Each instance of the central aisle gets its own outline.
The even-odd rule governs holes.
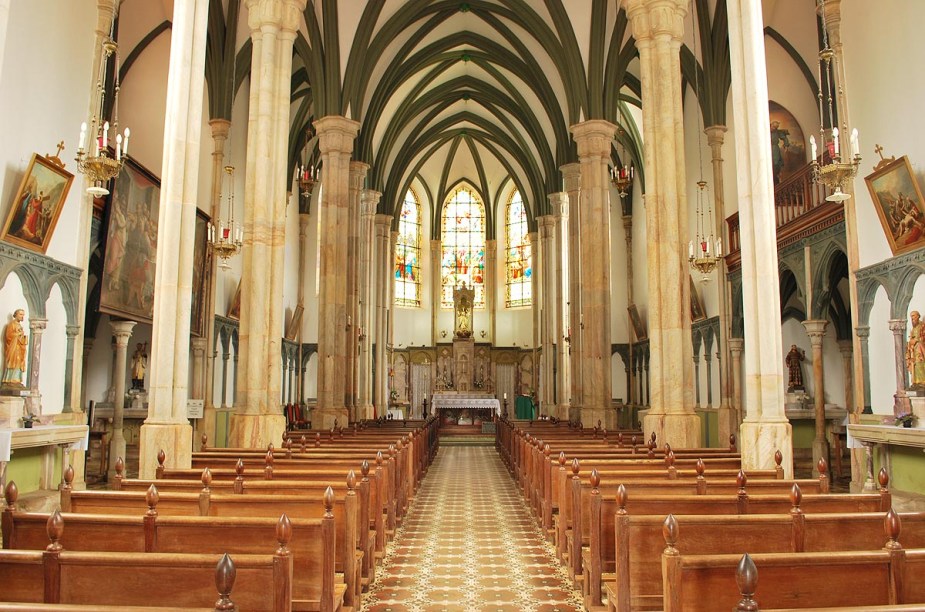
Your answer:
[[[402,528],[388,549],[384,565],[378,570],[376,583],[364,597],[363,611],[549,611],[582,610],[580,591],[571,589],[566,571],[556,562],[552,546],[545,542],[504,465],[493,447],[442,446],[425,479]]]

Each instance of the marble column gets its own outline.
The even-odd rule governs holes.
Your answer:
[[[75,423],[85,424],[87,416],[82,413],[85,402],[85,382],[84,369],[89,353],[85,348],[86,343],[90,342],[92,347],[93,338],[85,338],[86,317],[88,293],[88,266],[83,266],[78,286],[76,322],[80,330],[76,336],[72,355],[73,365],[70,378],[71,396],[70,407]],[[93,60],[87,78],[90,84],[85,116],[89,117],[98,111],[97,85],[102,57],[102,42],[109,37],[113,18],[120,0],[96,0],[97,12],[97,23],[94,31]],[[93,195],[81,194],[77,223],[76,262],[88,262],[90,257],[91,235],[93,220]],[[81,455],[80,465],[74,467],[79,479],[83,474],[83,459]],[[74,189],[79,190],[85,179],[78,178]],[[82,453],[72,453],[73,457]]]
[[[716,284],[720,332],[717,347],[720,398],[718,409],[718,435],[720,441],[727,440],[729,436],[738,430],[738,419],[732,400],[731,360],[727,341],[731,336],[731,319],[729,291],[725,261],[721,260],[716,270]],[[714,220],[717,236],[722,238],[724,246],[730,242],[725,234],[725,220],[724,175],[722,150],[727,129],[726,125],[713,125],[704,129],[711,152],[713,187]]]
[[[577,146],[580,163],[581,202],[578,223],[580,234],[581,281],[577,293],[580,297],[579,323],[582,397],[581,407],[583,424],[593,426],[600,421],[607,430],[615,427],[615,413],[612,407],[611,390],[611,261],[609,175],[610,153],[617,126],[602,120],[589,120],[569,127]]]
[[[563,177],[563,188],[566,195],[568,208],[566,240],[567,250],[568,290],[566,334],[571,339],[568,344],[570,385],[569,390],[569,404],[568,419],[576,422],[581,420],[582,391],[581,344],[582,337],[580,326],[581,300],[580,287],[582,269],[580,249],[581,242],[580,227],[581,211],[579,210],[581,183],[580,176],[581,169],[579,163],[570,163],[559,167]]]
[[[555,379],[554,369],[556,344],[558,334],[556,330],[557,302],[555,290],[556,285],[555,238],[556,220],[554,215],[548,214],[537,218],[539,229],[540,251],[540,268],[532,273],[541,280],[541,313],[542,363],[540,379],[539,399],[544,413],[553,416],[558,416],[554,391]]]
[[[633,250],[632,228],[633,223],[631,214],[624,214],[622,218],[626,248],[626,299],[628,305],[634,305]],[[635,335],[635,331],[631,319],[627,316],[627,335],[628,341],[627,370],[627,398],[624,399],[629,406],[640,403],[634,392],[634,375],[635,369],[633,365],[635,344],[638,340]]]
[[[742,369],[742,359],[744,348],[744,338],[729,338],[728,343],[730,355],[730,365],[732,384],[731,403],[734,414],[741,414],[743,410],[742,383],[741,379]],[[737,431],[739,423],[735,423]]]
[[[494,344],[496,336],[496,309],[495,305],[497,301],[497,286],[499,274],[497,260],[497,240],[489,238],[486,242],[486,262],[485,285],[485,305],[489,315],[489,340]]]
[[[906,413],[911,412],[911,404],[906,391],[908,382],[905,361],[905,345],[906,319],[890,319],[888,323],[894,339],[894,357],[896,388],[896,392],[894,396],[894,414]]]
[[[549,267],[549,272],[554,274],[554,334],[553,339],[556,349],[556,416],[561,419],[568,419],[570,384],[569,343],[563,340],[567,332],[568,310],[568,267],[565,261],[567,248],[568,214],[568,195],[562,191],[548,196],[554,224],[552,229],[553,237],[553,261]]]
[[[67,325],[65,329],[66,333],[66,338],[65,375],[64,379],[65,385],[63,414],[73,412],[71,404],[73,379],[72,380],[74,348],[76,339],[80,332],[80,326],[74,325]]]
[[[207,346],[207,342],[206,338],[190,338],[190,348],[192,356],[191,369],[192,369],[191,378],[190,399],[204,399],[205,389],[208,386],[204,378],[205,368],[205,358]]]
[[[542,328],[540,317],[542,300],[542,290],[540,284],[537,280],[537,272],[540,268],[540,253],[541,247],[538,232],[528,232],[527,239],[530,246],[531,286],[531,306],[533,323],[532,328],[532,340],[530,345],[532,349],[532,379],[528,383],[531,389],[536,393],[539,387],[541,364],[538,357],[538,350],[541,344]],[[545,409],[545,405],[540,407]]]
[[[843,372],[845,383],[845,402],[849,412],[854,404],[853,397],[854,384],[852,379],[853,371],[853,359],[854,353],[852,340],[838,340],[837,342],[843,361]]]
[[[358,419],[369,419],[373,418],[373,391],[372,386],[373,374],[372,370],[373,364],[371,346],[373,342],[372,327],[372,304],[375,294],[375,272],[373,255],[375,234],[375,216],[381,196],[380,192],[368,189],[364,189],[361,194],[362,219],[360,241],[359,303],[360,307],[359,323],[361,327],[359,365],[358,394]]]
[[[222,214],[221,203],[225,161],[225,148],[231,124],[227,119],[210,119],[209,124],[213,141],[210,198],[210,213],[213,221],[227,216]],[[196,434],[207,433],[210,440],[214,440],[216,413],[213,395],[213,383],[216,365],[215,360],[216,351],[208,350],[206,354],[203,420],[198,423]],[[215,329],[214,318],[218,279],[218,258],[213,255],[210,260],[210,281],[207,285],[205,335],[207,347],[215,346]]]
[[[155,285],[148,416],[140,430],[140,478],[153,478],[157,466],[156,457],[159,450],[165,450],[168,467],[189,467],[191,463],[192,431],[187,419],[191,301],[199,170],[204,81],[204,66],[209,2],[205,0],[175,3],[166,100],[166,114],[158,227],[157,262]]]
[[[728,0],[730,53],[732,72],[732,99],[736,132],[737,182],[741,235],[743,308],[745,347],[745,393],[749,401],[740,435],[743,467],[747,470],[773,468],[775,451],[781,450],[786,478],[792,477],[792,428],[784,413],[784,381],[780,326],[780,299],[778,282],[767,282],[778,277],[778,263],[770,144],[767,78],[761,2],[757,0]]]
[[[818,477],[818,470],[816,466],[820,458],[824,458],[827,464],[830,464],[828,443],[826,437],[826,431],[824,387],[823,341],[828,321],[826,320],[805,320],[803,324],[811,343],[813,362],[815,433],[815,437],[812,445],[813,457],[813,475]]]
[[[120,458],[125,459],[126,451],[126,441],[124,435],[124,413],[127,361],[127,348],[133,329],[137,323],[133,321],[110,321],[115,343],[115,358],[112,376],[115,391],[113,403],[113,431],[110,444],[108,476],[111,480],[115,475],[115,463]]]
[[[348,329],[348,289],[344,267],[349,251],[350,158],[360,123],[340,116],[327,116],[315,121],[322,161],[321,181],[323,186],[320,205],[320,287],[318,305],[318,407],[313,414],[313,428],[330,429],[336,420],[341,427],[346,425],[349,417],[347,405],[348,352],[347,333],[353,331],[351,319]]]
[[[645,142],[658,144],[645,147],[648,302],[648,331],[650,346],[650,409],[643,423],[643,430],[657,434],[658,442],[680,447],[700,446],[701,428],[700,419],[693,411],[693,353],[690,328],[688,265],[681,246],[687,242],[688,224],[680,62],[680,53],[688,4],[687,0],[629,0],[624,4],[639,51],[643,110],[643,131]]]
[[[346,405],[351,423],[357,420],[359,368],[359,330],[362,326],[360,322],[360,248],[361,196],[369,166],[363,162],[349,161],[349,177],[347,229],[347,300],[346,304],[347,322],[345,339],[346,345],[345,355],[346,373]]]
[[[382,416],[386,414],[389,399],[388,392],[388,375],[387,350],[388,340],[387,336],[389,283],[392,266],[388,259],[389,247],[389,232],[393,217],[387,214],[376,214],[374,219],[375,227],[375,256],[373,264],[373,274],[376,290],[375,353],[375,383],[374,406],[376,416]]]
[[[30,413],[37,416],[43,415],[43,411],[40,384],[42,337],[47,325],[47,319],[43,317],[29,317],[30,335],[29,340],[30,348],[30,362],[28,367],[29,377],[29,393],[27,406]]]

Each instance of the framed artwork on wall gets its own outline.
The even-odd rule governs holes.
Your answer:
[[[807,163],[804,136],[802,129],[794,116],[788,109],[773,101],[769,101],[769,111],[773,178],[775,186],[785,181],[792,175],[799,171]]]
[[[638,310],[635,304],[631,304],[628,308],[628,313],[634,332],[637,341],[641,341],[647,339],[647,330],[639,315]]]
[[[151,323],[153,318],[154,291],[160,188],[159,178],[128,157],[117,179],[113,179],[107,206],[107,223],[103,270],[101,282],[100,311],[140,322]]]
[[[302,305],[298,304],[295,308],[285,331],[285,339],[292,341],[295,340],[300,330],[304,309]]]
[[[898,159],[885,159],[878,164],[873,173],[865,178],[873,203],[887,238],[893,255],[904,253],[925,245],[925,208],[922,194],[907,156],[903,156]]]
[[[227,312],[227,317],[231,319],[238,320],[240,319],[241,300],[241,281],[239,280],[236,290],[233,296]]]
[[[74,176],[44,156],[33,154],[26,172],[16,193],[0,239],[28,249],[42,253],[46,252],[72,182]]]
[[[206,312],[207,306],[207,292],[210,285],[212,251],[208,246],[208,225],[211,218],[204,212],[197,208],[193,265],[191,313],[190,332],[193,337],[204,337],[211,316]]]
[[[691,320],[693,322],[701,321],[707,318],[704,306],[697,292],[695,284],[692,277],[689,274]]]

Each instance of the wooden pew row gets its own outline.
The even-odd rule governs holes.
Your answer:
[[[686,541],[686,552],[701,554],[740,553],[745,550],[757,552],[816,552],[875,549],[883,545],[885,513],[836,513],[804,514],[798,505],[787,514],[675,516]],[[604,574],[604,589],[608,598],[608,609],[623,611],[642,609],[658,609],[662,603],[660,554],[665,545],[662,536],[664,517],[656,515],[626,515],[617,516],[615,532],[616,567],[612,577]],[[903,542],[912,547],[925,547],[925,513],[900,514],[904,528]],[[594,597],[597,584],[593,575],[595,564],[592,560],[591,594],[586,603],[589,607],[602,605]],[[605,540],[602,545],[606,549],[612,546]]]
[[[690,555],[685,552],[686,540],[679,546],[678,526],[671,516],[665,521],[664,536],[666,546],[661,557],[664,594],[662,608],[667,612],[696,612],[721,609],[744,610],[757,608],[742,607],[739,590],[735,585],[736,577],[761,572],[763,589],[760,597],[765,608],[802,608],[837,607],[842,610],[857,606],[875,606],[905,604],[918,604],[919,609],[925,609],[925,582],[919,579],[925,569],[925,548],[904,549],[897,540],[902,526],[894,512],[885,522],[888,540],[881,550],[838,552],[766,553],[753,554]]]
[[[326,510],[317,503],[318,496],[308,497],[304,494],[276,495],[243,495],[212,493],[205,494],[177,493],[159,493],[153,485],[146,493],[125,491],[73,491],[66,485],[61,492],[61,511],[71,513],[136,515],[143,512],[168,516],[255,517],[274,518],[284,513],[291,519],[317,519],[326,517]],[[352,472],[348,476],[346,484],[332,487],[335,534],[335,570],[343,574],[348,593],[344,598],[348,602],[360,602],[363,581],[362,573],[366,554],[359,547],[358,498],[355,490],[356,482]]]
[[[291,520],[284,514],[277,520],[270,518],[160,517],[155,514],[139,514],[134,516],[97,514],[55,514],[19,512],[16,508],[15,485],[12,493],[7,486],[7,507],[2,514],[3,549],[12,550],[41,550],[48,544],[47,527],[55,520],[63,520],[67,528],[57,541],[67,550],[86,552],[132,552],[260,554],[268,549],[268,542],[286,542],[293,559],[293,578],[292,597],[294,610],[338,610],[343,602],[352,607],[352,594],[346,592],[345,582],[335,579],[335,532],[333,510],[333,491],[327,489],[323,501],[325,512],[324,518]]]
[[[237,605],[243,610],[292,611],[292,587],[293,559],[284,540],[274,554],[236,555],[233,566],[228,555],[200,554],[109,552],[66,552],[59,541],[63,531],[63,522],[57,513],[57,521],[48,521],[48,535],[51,542],[43,551],[0,550],[0,576],[4,576],[2,597],[6,602],[26,604],[73,604],[91,606],[117,606],[121,609],[141,605],[174,609],[187,608],[207,608],[214,600],[215,592],[209,583],[212,578],[218,583],[221,598],[212,608],[228,610]],[[234,604],[228,598],[232,583],[236,586]]]
[[[757,504],[770,503],[784,512],[799,504],[792,501],[795,490],[802,499],[802,487],[809,490],[809,499],[826,499],[825,504],[838,504],[838,495],[826,500],[828,488],[818,480],[762,480],[749,482],[742,471],[734,483],[727,481],[712,481],[705,489],[705,493],[687,492],[676,486],[685,483],[678,481],[644,482],[625,481],[615,486],[602,487],[599,474],[594,470],[588,483],[574,477],[571,483],[571,503],[566,516],[572,518],[569,526],[562,519],[557,525],[559,537],[566,540],[564,559],[568,564],[570,575],[581,584],[583,592],[596,602],[600,601],[601,572],[613,572],[615,562],[614,551],[606,544],[605,535],[613,532],[613,521],[623,500],[623,508],[629,492],[635,497],[654,499],[685,499],[698,498],[717,500],[735,500],[735,514],[751,514],[759,512]],[[866,498],[868,503],[881,502],[879,495]],[[704,513],[710,513],[708,505],[704,507]],[[824,462],[820,473],[825,475]]]

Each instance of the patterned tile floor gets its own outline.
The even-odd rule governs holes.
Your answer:
[[[545,542],[494,447],[451,447],[443,446],[429,471],[401,528],[387,550],[383,565],[377,572],[377,581],[364,597],[363,611],[423,612],[438,611],[570,611],[583,609],[580,592],[571,588],[566,571],[556,561],[552,546]]]

